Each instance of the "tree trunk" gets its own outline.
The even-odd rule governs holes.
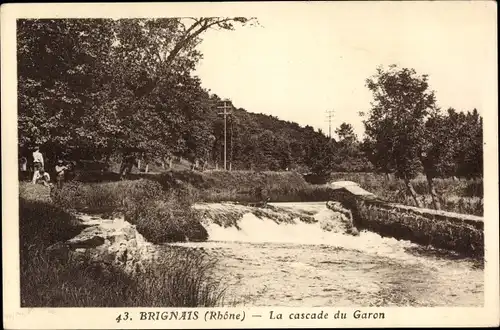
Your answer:
[[[434,209],[439,210],[441,209],[441,207],[439,199],[436,192],[435,188],[433,184],[433,179],[430,175],[426,175],[427,180],[429,188],[430,193],[432,198],[432,201]]]
[[[172,169],[173,163],[173,159],[171,156],[169,159],[169,169]]]
[[[408,191],[414,200],[417,207],[422,207],[422,206],[419,200],[418,200],[416,191],[414,189],[412,184],[409,179],[405,178],[404,181]]]
[[[146,164],[145,169],[145,173],[148,173],[149,168],[149,164]]]

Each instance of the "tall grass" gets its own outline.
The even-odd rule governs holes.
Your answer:
[[[215,274],[216,260],[205,254],[190,250],[165,247],[162,259],[146,267],[146,269],[132,276],[113,266],[95,262],[85,254],[75,259],[72,253],[62,256],[46,249],[53,244],[64,241],[77,235],[83,228],[79,226],[74,216],[55,205],[51,205],[48,188],[38,185],[23,184],[20,188],[20,261],[21,301],[22,307],[201,307],[221,305],[224,295],[224,284]],[[102,206],[103,202],[98,200],[100,196],[110,196],[109,187],[104,192],[95,188],[78,192],[80,198],[93,206]],[[130,188],[136,195],[130,192],[124,196],[132,200],[140,200],[139,189]],[[126,199],[113,197],[106,200],[121,205],[128,203]],[[70,196],[60,195],[61,200],[69,206],[71,200]],[[76,201],[74,205],[81,206],[85,204],[81,201]],[[138,182],[139,187],[150,183]],[[157,193],[154,187],[148,192]]]
[[[187,251],[173,250],[161,261],[151,265],[141,273],[131,276],[112,266],[94,263],[90,260],[61,260],[42,250],[33,249],[21,259],[21,307],[203,307],[220,306],[223,302],[225,291],[224,283],[214,275],[215,260],[205,255]]]

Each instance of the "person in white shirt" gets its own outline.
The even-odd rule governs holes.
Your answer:
[[[39,146],[35,147],[35,151],[33,152],[34,172],[33,178],[33,182],[35,182],[35,178],[38,174],[39,171],[44,168],[44,161],[43,156],[39,150]]]
[[[36,172],[35,171],[35,175],[33,179],[33,184],[42,184],[45,186],[50,186],[50,175],[46,172],[45,172],[43,168]]]

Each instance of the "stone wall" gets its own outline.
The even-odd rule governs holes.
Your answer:
[[[414,207],[387,202],[364,190],[352,182],[335,183],[330,184],[334,190],[333,199],[339,201],[346,208],[351,210],[354,224],[360,230],[364,229],[372,231],[384,236],[407,240],[423,245],[429,245],[439,248],[456,251],[461,254],[474,257],[484,256],[484,244],[483,217]]]

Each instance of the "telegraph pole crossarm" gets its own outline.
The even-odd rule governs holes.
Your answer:
[[[221,110],[222,108],[223,112],[217,114],[225,116],[224,117],[224,170],[228,169],[227,168],[227,116],[231,116],[231,113],[226,111],[232,109],[232,105],[230,100],[226,99],[222,101],[221,100],[220,104],[223,104],[216,107]]]
[[[333,110],[328,110],[326,111],[329,125],[329,137],[330,139],[332,135],[331,134],[331,120],[333,116],[334,110],[332,109]]]

